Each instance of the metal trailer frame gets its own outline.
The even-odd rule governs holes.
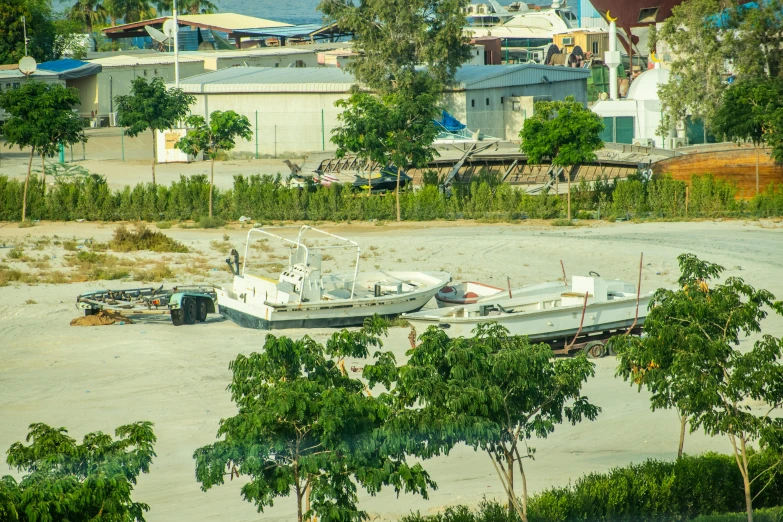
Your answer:
[[[217,297],[213,287],[205,286],[176,286],[165,289],[161,286],[157,288],[149,287],[112,290],[100,290],[79,295],[76,300],[76,307],[84,311],[84,315],[93,315],[100,311],[109,311],[118,312],[128,315],[170,315],[173,324],[177,326],[205,321],[208,313],[216,313],[217,309],[216,301]]]

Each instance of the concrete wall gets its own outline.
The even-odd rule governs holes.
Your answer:
[[[196,102],[192,107],[192,112],[207,117],[215,110],[233,110],[247,117],[250,121],[254,136],[250,142],[239,140],[234,152],[256,154],[256,139],[258,140],[258,155],[279,155],[290,152],[299,153],[327,150],[334,150],[335,146],[329,142],[332,129],[338,126],[337,116],[340,112],[334,105],[335,101],[347,97],[347,93],[222,93],[220,94],[195,94]]]
[[[249,54],[246,56],[234,56],[228,57],[216,55],[212,56],[208,55],[204,57],[204,70],[211,71],[230,67],[241,66],[272,67],[287,67],[290,65],[293,67],[313,67],[318,66],[316,52],[300,52],[302,53],[280,54]]]
[[[166,82],[174,82],[174,64],[157,64],[155,65],[136,65],[105,67],[97,76],[97,112],[103,116],[114,111],[113,98],[119,95],[126,95],[130,93],[132,79],[139,77],[146,77],[148,81],[155,77],[160,77]],[[187,62],[179,64],[180,79],[204,73],[204,62]]]
[[[92,112],[98,112],[98,75],[94,75],[75,79],[66,80],[66,86],[78,89],[81,103],[74,108],[84,117],[89,117]]]

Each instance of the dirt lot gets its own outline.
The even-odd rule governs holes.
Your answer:
[[[138,183],[151,181],[152,140],[150,132],[145,132],[134,138],[125,137],[121,139],[119,128],[87,129],[88,140],[83,149],[80,143],[65,151],[65,165],[78,165],[93,173],[105,176],[109,185],[113,188],[117,188]],[[222,188],[230,188],[233,184],[233,176],[238,174],[249,175],[255,174],[286,175],[291,171],[280,159],[267,158],[265,159],[235,159],[216,162],[215,173],[215,185]],[[23,179],[26,174],[29,160],[29,149],[10,148],[4,141],[0,140],[0,174],[19,179]],[[199,161],[187,164],[182,163],[160,164],[156,165],[156,181],[167,185],[176,180],[182,175],[210,174],[210,162]],[[34,157],[32,166],[33,170],[40,173],[41,165],[40,157]],[[57,163],[59,158],[47,158],[47,163]],[[302,159],[291,159],[295,163],[302,164]]]
[[[0,451],[24,437],[32,421],[67,427],[77,439],[92,430],[110,431],[121,424],[138,420],[154,421],[158,441],[151,473],[141,478],[133,498],[150,504],[149,521],[231,520],[240,522],[260,519],[253,506],[240,498],[240,479],[203,494],[194,478],[193,450],[214,440],[219,419],[235,412],[226,389],[230,376],[227,364],[238,354],[260,349],[265,333],[240,328],[213,315],[205,324],[175,328],[167,319],[145,319],[132,325],[70,328],[69,321],[80,314],[74,307],[75,295],[91,289],[139,284],[126,280],[112,282],[92,281],[68,284],[8,285],[0,290]],[[542,224],[484,225],[465,223],[430,223],[399,226],[358,224],[329,227],[342,235],[356,239],[368,254],[365,263],[402,269],[446,269],[458,280],[478,280],[503,285],[508,275],[516,285],[559,278],[561,258],[569,274],[585,274],[592,269],[606,277],[636,281],[640,252],[644,252],[643,290],[673,285],[677,276],[676,255],[688,251],[725,266],[728,272],[783,297],[783,222],[713,222],[692,223],[602,224],[565,229]],[[597,361],[597,376],[585,387],[586,396],[604,409],[595,422],[562,426],[547,440],[533,442],[537,459],[529,464],[528,484],[533,493],[551,485],[564,485],[586,473],[651,458],[672,459],[676,454],[678,422],[674,412],[650,412],[646,396],[614,378],[615,360],[609,357]],[[361,507],[374,514],[376,520],[393,520],[413,509],[429,512],[452,503],[476,503],[484,496],[498,496],[501,489],[487,456],[461,447],[448,456],[424,463],[440,487],[426,500],[385,491],[373,498],[362,494]],[[102,243],[110,238],[114,225],[44,223],[22,230],[14,224],[0,224],[0,264],[33,273],[57,269],[79,271],[68,263],[86,238]],[[225,243],[242,246],[245,231],[236,227],[217,231],[170,229],[166,233],[190,246],[191,254],[168,254],[172,282],[226,282],[230,276],[222,268]],[[729,451],[728,441],[695,434],[686,439],[686,452]],[[288,521],[295,517],[294,499],[281,499],[263,515],[263,520]],[[408,329],[393,329],[385,345],[403,359]],[[765,333],[783,336],[783,321],[777,318],[767,321]],[[26,252],[31,261],[11,260],[6,257],[14,244]],[[323,341],[331,331],[285,331],[285,335],[300,336],[307,333]],[[197,256],[209,259],[202,272],[185,270]],[[30,266],[48,255],[50,268],[36,269]],[[61,241],[75,238],[78,249],[65,251]],[[36,242],[45,236],[53,240],[36,251]],[[140,266],[156,256],[137,255]],[[343,260],[336,257],[332,269],[339,270]]]

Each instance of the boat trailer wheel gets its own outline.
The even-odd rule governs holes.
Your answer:
[[[184,316],[184,324],[191,325],[195,323],[197,319],[197,304],[195,299],[190,297],[185,297],[182,301],[182,309]]]
[[[198,322],[205,322],[207,317],[208,311],[206,299],[199,297],[197,307],[197,318]]]
[[[594,341],[587,343],[583,350],[589,358],[597,359],[603,357],[606,353],[606,349],[601,341]]]

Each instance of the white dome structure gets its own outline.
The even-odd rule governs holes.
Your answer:
[[[669,82],[670,70],[657,66],[653,68],[642,73],[634,80],[629,89],[627,96],[627,100],[648,101],[659,101],[658,90],[660,85],[664,85]]]

